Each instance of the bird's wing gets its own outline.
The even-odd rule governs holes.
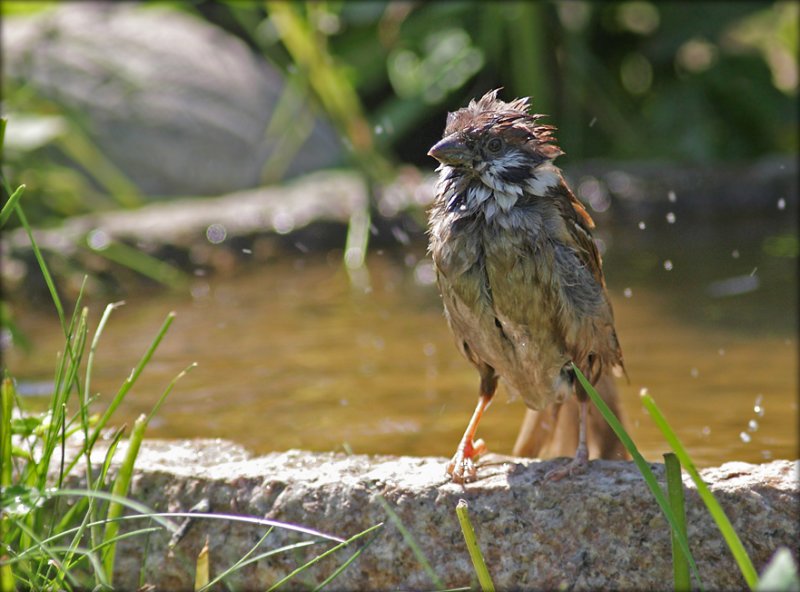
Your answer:
[[[602,268],[601,256],[591,233],[594,223],[587,211],[563,181],[550,192],[565,222],[565,232],[562,237],[562,246],[556,248],[555,264],[561,267],[561,273],[555,275],[561,279],[562,302],[566,303],[561,310],[565,343],[575,362],[597,377],[604,366],[610,366],[617,373],[624,373],[622,351],[615,331],[613,311],[607,293]]]

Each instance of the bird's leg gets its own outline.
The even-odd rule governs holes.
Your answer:
[[[559,469],[554,469],[550,471],[545,475],[545,479],[551,481],[556,481],[565,477],[581,473],[587,470],[588,466],[588,452],[586,432],[588,397],[580,388],[576,393],[579,403],[579,435],[578,446],[573,460],[566,466]]]
[[[482,439],[476,440],[474,439],[480,419],[491,402],[497,385],[497,379],[492,370],[490,375],[482,372],[481,389],[478,403],[475,409],[457,449],[455,454],[447,466],[446,472],[451,477],[453,482],[462,483],[475,480],[476,476],[476,467],[473,459],[486,451],[486,444]]]

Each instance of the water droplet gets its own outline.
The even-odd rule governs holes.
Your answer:
[[[436,271],[431,261],[424,260],[415,266],[414,273],[414,277],[417,284],[422,286],[435,284],[436,278]]]
[[[105,231],[98,229],[93,229],[88,235],[86,239],[87,243],[91,249],[99,251],[106,249],[109,245],[111,241],[110,236]]]
[[[704,426],[701,431],[702,435],[707,437],[708,436],[711,434],[711,428],[708,426]]]
[[[668,259],[664,261],[663,266],[666,271],[671,271],[673,268],[673,264],[671,260]]]
[[[375,126],[374,131],[376,135],[381,135],[384,131],[383,127],[379,124]]]
[[[750,432],[754,432],[759,428],[758,423],[755,419],[751,419],[748,423],[748,429]]]
[[[719,348],[718,353],[719,356],[724,356],[725,354],[726,353],[724,348]]]
[[[740,254],[739,250],[738,249],[734,249],[731,253],[732,258],[737,259],[739,258]]]
[[[647,387],[642,387],[640,390],[639,394],[641,398],[642,397],[646,396],[649,394],[648,389]]]
[[[206,282],[200,281],[192,285],[190,289],[190,293],[193,299],[197,300],[205,298],[210,295],[210,285]]]
[[[763,417],[765,412],[763,405],[762,407],[763,395],[759,394],[756,398],[753,409],[755,414],[759,417]]]
[[[783,198],[779,198],[778,202],[777,203],[777,207],[780,211],[785,210],[786,206],[786,200]]]
[[[283,211],[276,212],[271,221],[274,228],[277,233],[282,235],[287,234],[293,230],[295,226],[295,221],[293,216],[287,212]]]
[[[423,352],[426,356],[430,357],[436,354],[437,349],[435,344],[430,342],[423,345]]]
[[[589,123],[589,127],[592,128],[595,124],[597,122],[597,118],[595,117],[593,117]]]
[[[671,189],[668,193],[668,198],[669,202],[674,203],[677,201],[677,197],[675,192]]]
[[[747,443],[751,442],[751,436],[745,432],[741,432],[739,436],[742,442]]]
[[[646,224],[644,221],[640,221],[638,224],[638,228],[641,230],[645,230],[646,228]]]
[[[694,367],[690,369],[690,376],[693,378],[697,378],[699,375],[699,370],[695,367]]]
[[[666,219],[669,224],[674,224],[676,220],[676,215],[672,212],[668,212],[666,215]]]
[[[625,298],[631,298],[632,296],[632,289],[628,287],[624,289],[623,293]]]
[[[247,248],[243,248],[242,251],[242,253],[248,255],[252,254],[252,249]]]
[[[762,450],[761,453],[763,459],[768,460],[772,458],[772,452],[769,450]]]
[[[206,232],[207,240],[213,244],[218,244],[222,243],[225,239],[227,235],[226,228],[221,224],[215,223],[210,225],[209,225]]]

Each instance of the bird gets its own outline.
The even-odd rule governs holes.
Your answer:
[[[603,274],[601,256],[591,233],[595,226],[590,215],[571,190],[553,160],[565,153],[556,145],[555,127],[539,122],[545,115],[532,113],[528,96],[504,102],[494,89],[448,115],[443,136],[427,153],[439,162],[433,200],[428,215],[429,247],[448,325],[463,356],[476,367],[480,378],[478,403],[445,473],[457,484],[476,480],[476,458],[487,450],[484,440],[475,438],[479,422],[493,398],[501,378],[512,397],[521,397],[528,410],[515,446],[515,453],[530,455],[563,454],[564,442],[576,442],[573,460],[548,472],[544,478],[555,481],[587,470],[590,444],[596,457],[623,457],[624,449],[596,410],[588,411],[588,396],[575,377],[573,363],[619,412],[618,396],[611,375],[626,375],[612,309]],[[587,439],[587,422],[594,431]]]

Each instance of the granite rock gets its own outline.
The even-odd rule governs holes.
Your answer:
[[[320,583],[358,549],[369,543],[358,558],[334,580],[331,589],[381,590],[468,586],[475,578],[454,509],[460,499],[466,500],[483,553],[497,589],[662,589],[671,587],[670,530],[636,468],[631,462],[591,461],[588,473],[558,482],[544,481],[545,472],[566,460],[542,461],[489,455],[481,462],[478,481],[464,486],[451,483],[443,475],[444,458],[383,457],[290,451],[253,458],[237,446],[218,441],[148,441],[141,450],[131,496],[158,511],[183,512],[206,499],[212,512],[271,519],[302,526],[346,539],[380,523],[379,528],[320,561],[289,584],[288,589]],[[116,586],[135,589],[141,569],[145,581],[159,590],[189,590],[193,583],[195,557],[208,540],[212,578],[257,546],[256,554],[303,541],[318,541],[313,545],[265,557],[240,569],[226,581],[236,590],[264,589],[337,542],[279,528],[259,543],[268,528],[232,520],[197,518],[181,541],[169,549],[170,532],[152,536],[145,546],[141,540],[124,541],[118,553]],[[732,462],[700,472],[732,521],[758,570],[762,569],[778,546],[788,546],[797,558],[798,462],[780,460],[760,465]],[[744,581],[714,522],[702,504],[689,477],[685,476],[689,541],[707,590],[744,589]],[[434,581],[412,548],[416,546],[440,582]],[[663,484],[663,465],[653,464],[652,468]]]

